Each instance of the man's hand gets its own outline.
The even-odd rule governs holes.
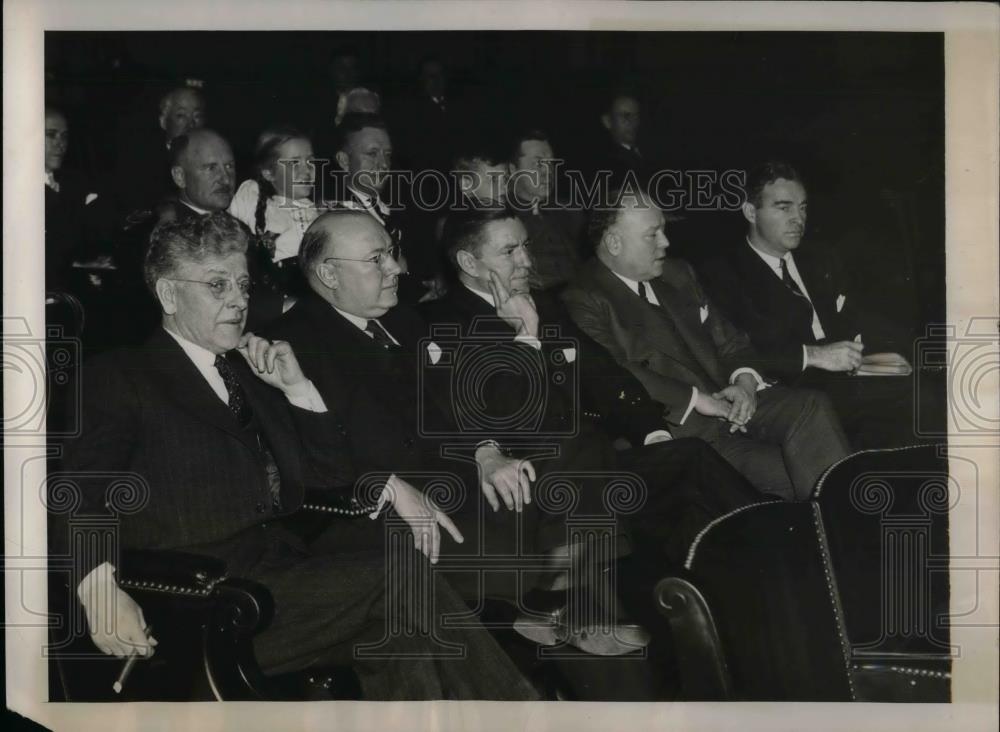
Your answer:
[[[406,482],[393,475],[387,485],[390,492],[389,499],[395,511],[409,526],[413,534],[414,546],[429,558],[432,565],[438,561],[441,539],[440,527],[444,527],[457,543],[464,543],[464,538],[450,518],[436,507],[431,499]]]
[[[497,316],[501,318],[515,329],[518,334],[538,338],[539,319],[535,304],[529,293],[522,293],[511,294],[503,284],[495,272],[490,272],[490,290],[495,302]]]
[[[480,470],[481,487],[485,496],[495,512],[499,510],[498,493],[508,510],[522,511],[522,507],[531,503],[531,482],[536,479],[536,473],[530,461],[513,459],[503,455],[494,445],[485,445],[476,450],[476,460]]]
[[[282,341],[271,341],[248,332],[241,337],[237,349],[258,377],[266,383],[279,389],[290,397],[300,395],[309,384],[289,343]]]
[[[694,406],[695,411],[705,416],[720,418],[730,422],[729,416],[733,408],[731,402],[722,396],[730,390],[737,390],[743,395],[743,390],[735,386],[731,386],[715,395],[709,395],[699,391]],[[735,423],[731,423],[730,432],[734,432],[738,429],[746,433],[745,426]]]
[[[864,347],[862,343],[855,341],[840,341],[826,345],[806,346],[806,365],[833,372],[855,371],[861,364],[862,354]]]
[[[130,596],[119,588],[110,575],[106,582],[102,582],[81,598],[86,614],[91,638],[96,646],[105,654],[121,657],[136,655],[147,657],[152,655],[158,642],[153,636],[146,633],[146,623],[141,609]]]

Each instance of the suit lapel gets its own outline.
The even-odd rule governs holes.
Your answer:
[[[773,311],[783,313],[782,318],[789,322],[797,337],[807,342],[812,342],[812,309],[807,301],[790,290],[763,259],[754,252],[745,241],[740,253],[747,275],[746,279],[748,283],[759,282],[764,290],[762,294],[766,301],[775,303]],[[809,281],[802,272],[798,255],[796,254],[795,261],[800,273],[803,277],[810,296],[815,297]]]
[[[695,371],[700,370],[702,378],[714,387],[725,383],[718,371],[717,349],[709,334],[703,326],[700,319],[700,309],[708,303],[693,301],[663,279],[657,279],[649,282],[660,303],[660,309],[664,317],[669,320],[696,365]]]
[[[179,408],[196,418],[232,435],[252,448],[256,448],[255,441],[239,425],[227,404],[222,401],[177,342],[160,327],[144,348],[150,377],[158,382],[167,398]]]

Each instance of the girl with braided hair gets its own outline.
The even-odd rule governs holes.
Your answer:
[[[229,213],[246,224],[254,235],[253,253],[250,258],[256,263],[255,289],[263,287],[285,298],[285,310],[291,304],[289,300],[296,294],[298,283],[297,255],[302,236],[308,227],[325,209],[314,202],[315,169],[311,142],[307,136],[293,127],[281,126],[267,129],[258,137],[254,159],[255,176],[242,183],[231,202]]]

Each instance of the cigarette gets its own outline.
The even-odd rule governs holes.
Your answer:
[[[124,684],[140,657],[138,654],[132,654],[127,660],[113,685],[113,691],[117,694],[121,693]]]
[[[145,658],[137,653],[133,653],[126,661],[113,685],[113,690],[116,695],[122,692],[124,684],[127,680],[137,662],[142,658]],[[151,626],[147,626],[144,630],[148,638],[152,630]]]

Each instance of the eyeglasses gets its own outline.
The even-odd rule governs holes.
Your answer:
[[[369,257],[365,258],[325,257],[324,263],[331,260],[363,262],[370,263],[378,267],[383,267],[386,261],[386,257],[390,257],[394,260],[398,260],[400,251],[399,245],[394,245],[389,248],[381,250]]]
[[[186,282],[206,285],[209,289],[215,298],[220,300],[224,299],[232,292],[234,283],[244,297],[249,297],[252,289],[252,282],[248,279],[242,279],[238,281],[234,281],[230,279],[219,278],[207,281],[177,278],[164,278],[174,281]]]

